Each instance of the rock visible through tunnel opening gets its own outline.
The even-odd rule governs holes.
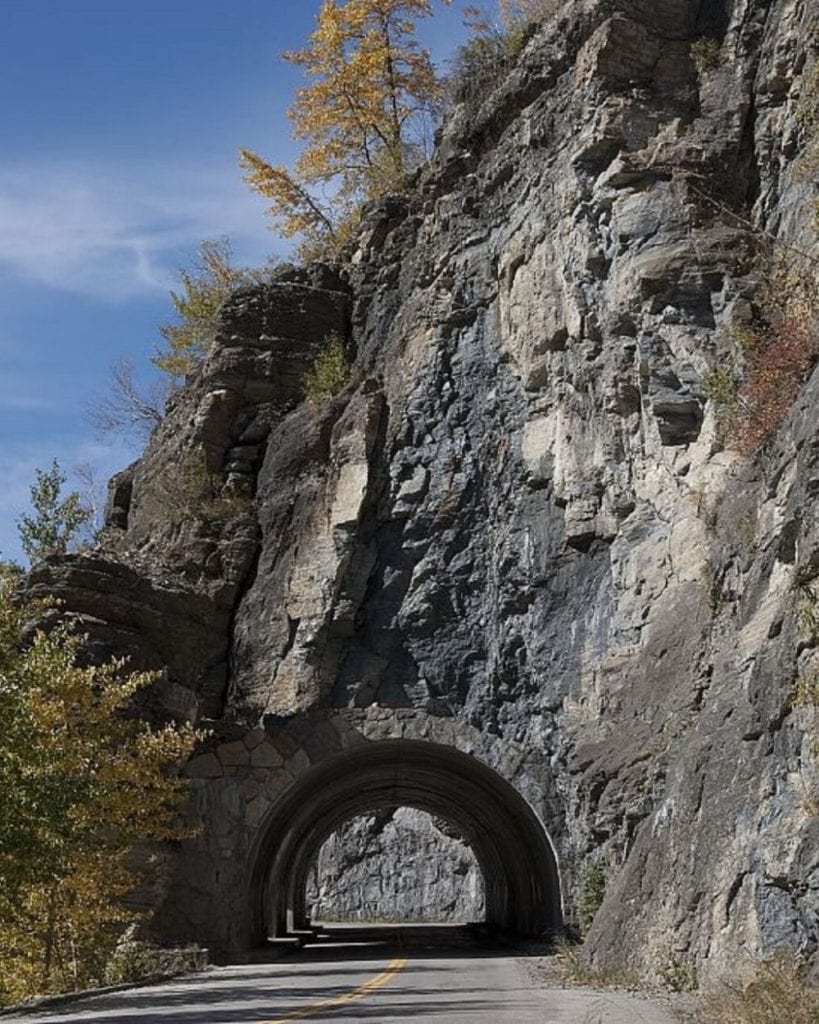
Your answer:
[[[484,884],[479,865],[470,845],[449,822],[410,807],[397,807],[359,816],[345,823],[324,842],[308,876],[305,899],[312,922],[388,922],[464,924],[483,921],[485,916]]]

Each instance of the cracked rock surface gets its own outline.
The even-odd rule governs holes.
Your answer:
[[[552,776],[546,821],[562,873],[566,917],[575,921],[584,870],[600,864],[607,886],[585,948],[595,965],[651,977],[673,965],[717,977],[742,953],[768,954],[782,947],[814,955],[819,937],[816,711],[792,706],[793,683],[816,659],[799,626],[793,583],[818,573],[819,377],[807,382],[774,439],[751,460],[720,447],[703,377],[727,352],[726,328],[746,321],[761,281],[754,250],[760,233],[812,251],[815,184],[798,169],[805,142],[799,111],[817,48],[817,8],[804,0],[577,0],[531,37],[514,69],[473,107],[452,110],[435,157],[408,193],[369,208],[349,267],[284,268],[270,285],[237,293],[226,306],[210,358],[177,398],[142,458],[112,483],[109,523],[116,551],[49,562],[32,575],[38,591],[56,591],[87,625],[100,651],[127,649],[139,663],[167,667],[157,704],[211,725],[226,738],[323,708],[419,709],[536,751]],[[347,338],[352,382],[319,407],[303,402],[302,377],[333,330]],[[185,472],[194,456],[223,482],[220,495],[197,507]],[[328,872],[355,861],[368,831],[352,829],[337,843]],[[400,857],[386,849],[382,876],[348,877],[383,894]],[[698,71],[691,45],[704,36],[718,40],[719,60]],[[418,865],[408,887],[429,881]]]
[[[429,814],[405,807],[356,818],[331,836],[323,846],[308,884],[307,899],[312,908],[311,919],[322,922],[349,921],[389,921],[466,923],[483,921],[484,907],[483,882],[477,862],[469,846],[443,822],[437,822]]]

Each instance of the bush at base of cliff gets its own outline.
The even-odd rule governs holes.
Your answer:
[[[605,898],[606,884],[606,874],[602,865],[591,861],[586,861],[580,873],[578,899],[578,911],[581,935],[585,936],[591,927],[595,917]]]
[[[582,945],[560,938],[554,944],[554,964],[558,978],[561,984],[574,987],[592,987],[600,989],[623,990],[636,990],[640,988],[638,980],[627,972],[614,970],[601,970],[590,966],[584,959]]]
[[[123,940],[118,944],[105,968],[105,982],[112,985],[138,982],[155,978],[160,978],[202,969],[207,965],[208,957],[207,951],[196,945],[170,948],[161,947],[149,942],[137,940],[132,937],[132,928]]]
[[[752,981],[743,986],[724,984],[715,992],[704,997],[700,1006],[689,1019],[690,1024],[819,1024],[819,993],[807,983],[802,965],[791,957],[781,955],[762,963]]]

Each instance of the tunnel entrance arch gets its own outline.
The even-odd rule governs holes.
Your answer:
[[[306,772],[282,794],[262,824],[251,860],[249,902],[251,943],[257,944],[309,925],[305,896],[308,872],[325,840],[347,820],[365,813],[400,806],[412,807],[449,821],[472,847],[484,879],[487,924],[530,937],[557,933],[562,926],[559,874],[553,847],[542,823],[522,795],[500,774],[476,758],[448,746],[419,740],[385,740],[367,743],[335,755]]]

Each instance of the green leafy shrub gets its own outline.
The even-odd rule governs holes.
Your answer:
[[[702,77],[712,70],[719,66],[721,53],[721,43],[717,38],[702,36],[693,42],[691,48],[691,56],[699,76]]]
[[[334,396],[343,388],[350,378],[350,367],[342,338],[334,331],[328,338],[325,348],[315,361],[310,371],[306,374],[304,382],[304,393],[307,400],[316,405]]]
[[[60,468],[58,462],[54,460],[49,470],[35,470],[36,479],[30,490],[33,515],[23,514],[18,521],[18,529],[22,548],[32,564],[52,555],[64,554],[80,529],[91,519],[93,512],[84,504],[79,492],[72,492],[63,497],[62,490],[67,478]]]
[[[584,936],[591,927],[595,917],[601,906],[605,897],[606,885],[606,875],[603,866],[598,862],[587,860],[583,865],[579,876],[578,895],[578,913],[581,932]]]

